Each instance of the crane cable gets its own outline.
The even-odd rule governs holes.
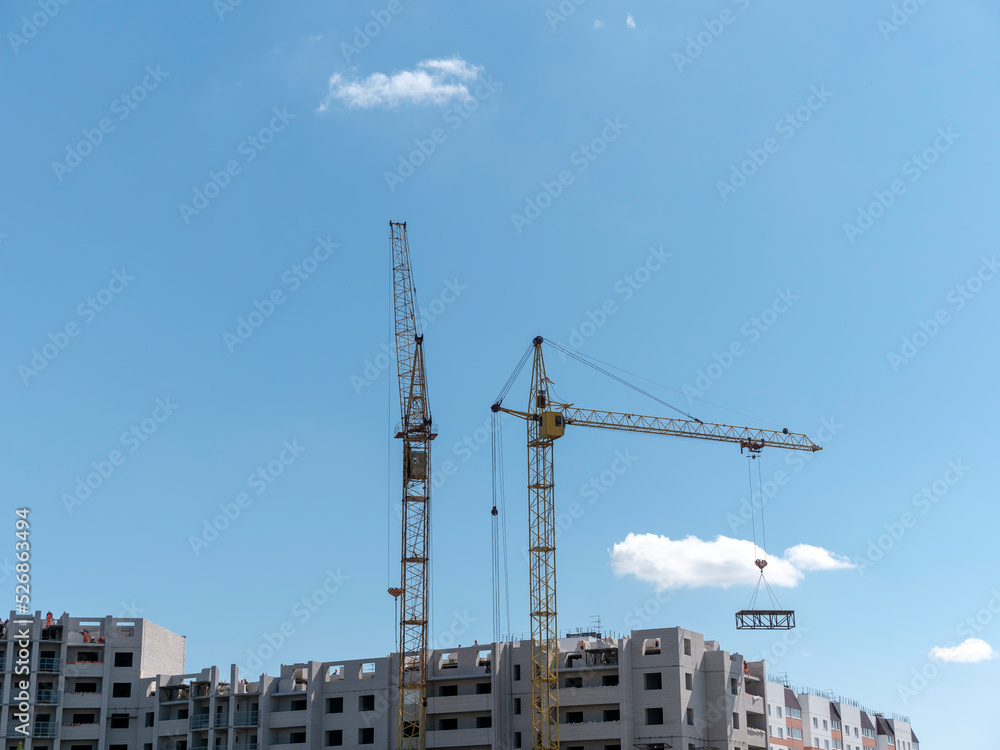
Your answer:
[[[491,511],[492,543],[493,635],[494,651],[496,658],[491,660],[495,681],[502,679],[498,669],[501,663],[507,663],[506,658],[501,662],[500,651],[503,638],[501,631],[505,610],[507,633],[510,634],[509,587],[505,495],[503,466],[502,417],[501,412],[493,412],[491,423],[491,460],[493,505]],[[498,715],[498,723],[490,728],[491,746],[497,746],[496,733],[509,724],[505,700],[497,703]],[[496,693],[502,692],[499,688]]]
[[[766,528],[764,518],[764,502],[760,456],[752,453],[748,457],[748,478],[750,493],[751,516],[755,563],[759,569],[760,574],[747,609],[754,610],[762,582],[774,609],[780,610],[781,606],[765,577],[764,572],[767,562]],[[756,522],[754,510],[754,496],[750,460],[756,460],[758,467],[758,490],[757,494],[760,504],[761,526],[762,537],[761,556],[757,558],[757,551]]]
[[[643,389],[614,374],[584,357],[574,350],[556,342],[546,340],[545,342],[558,351],[628,387],[637,392],[644,395],[695,422],[704,423],[699,419]]]

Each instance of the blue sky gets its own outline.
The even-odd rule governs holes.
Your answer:
[[[993,657],[1000,644],[995,448],[996,398],[998,91],[1000,12],[992,2],[848,2],[820,7],[743,0],[705,3],[228,3],[204,1],[172,8],[114,3],[8,3],[3,11],[0,231],[4,389],[0,459],[9,507],[30,507],[34,609],[145,617],[188,636],[188,669],[248,662],[285,622],[293,633],[256,671],[276,672],[278,663],[383,655],[394,648],[393,605],[384,588],[397,582],[399,444],[388,436],[399,419],[390,344],[389,220],[406,220],[424,324],[437,465],[456,467],[433,495],[433,624],[435,644],[491,640],[488,408],[532,337],[539,334],[680,391],[652,390],[705,421],[785,427],[824,442],[820,454],[763,453],[769,555],[791,567],[776,594],[799,614],[794,638],[735,631],[732,613],[748,604],[747,465],[732,445],[572,429],[556,446],[560,626],[586,625],[595,614],[608,630],[677,625],[698,630],[801,684],[830,689],[883,710],[909,714],[926,748],[987,740],[989,708],[997,708]],[[513,420],[505,426],[512,630],[528,631],[523,426]],[[665,408],[548,351],[549,372],[561,397],[583,407],[662,414]],[[522,407],[529,386],[522,376],[505,403]],[[215,538],[205,528],[227,507],[232,520]]]

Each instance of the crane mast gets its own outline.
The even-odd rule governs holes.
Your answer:
[[[424,750],[426,743],[426,702],[427,686],[426,661],[428,622],[428,553],[431,441],[435,438],[427,393],[423,353],[423,337],[416,312],[415,292],[412,280],[405,222],[391,222],[395,336],[401,420],[400,428],[395,437],[403,440],[401,587],[388,590],[399,601],[399,653],[397,741],[400,750]]]
[[[525,420],[527,424],[529,527],[530,607],[532,642],[532,750],[559,750],[558,675],[553,442],[563,435],[567,425],[575,425],[717,441],[739,444],[741,449],[755,453],[767,446],[815,452],[822,449],[803,434],[710,423],[576,408],[571,404],[555,403],[549,397],[549,384],[542,353],[542,336],[533,339],[534,353],[529,406],[526,411],[507,409],[500,400],[491,407],[494,412],[501,411]]]

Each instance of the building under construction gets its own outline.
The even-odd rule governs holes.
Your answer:
[[[1,733],[9,750],[22,742],[25,750],[287,750],[369,746],[382,750],[398,747],[399,653],[372,659],[306,662],[282,666],[278,676],[241,674],[237,666],[184,673],[185,639],[144,619],[80,618],[64,614],[47,629],[39,612],[32,618],[12,614],[0,651],[3,668]],[[674,627],[632,631],[629,635],[612,637],[589,631],[558,638],[559,738],[565,750],[763,750],[767,748],[842,750],[920,750],[907,718],[876,713],[851,700],[768,680],[765,661],[749,662],[696,632]],[[427,652],[427,747],[478,750],[530,747],[531,641],[516,640]],[[14,655],[20,651],[17,632],[29,631],[30,736],[19,733],[19,694]]]

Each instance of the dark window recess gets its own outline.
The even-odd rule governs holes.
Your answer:
[[[662,677],[661,673],[657,672],[655,673],[646,673],[644,676],[644,684],[645,690],[658,690],[662,689]]]
[[[569,750],[584,750],[584,746],[570,746],[566,749]]]
[[[521,666],[518,664],[514,664],[514,680],[518,682],[521,678]],[[521,747],[518,744],[517,747]],[[519,732],[518,735],[519,737]]]
[[[131,683],[124,682],[122,683],[113,683],[112,697],[131,697]]]
[[[738,694],[738,686],[736,678],[731,678],[730,683],[731,681],[731,694],[736,695]]]
[[[476,694],[490,694],[492,689],[491,683],[487,682],[485,683],[477,683],[476,688]]]
[[[144,750],[152,750],[152,743],[144,743]]]
[[[521,698],[517,697],[519,698],[514,698],[514,714],[518,716],[521,712]]]
[[[327,698],[327,713],[343,713],[343,697]]]
[[[582,688],[583,684],[582,677],[567,677],[565,680],[565,688]]]
[[[109,744],[109,750],[128,750],[128,744]]]
[[[658,707],[656,708],[647,708],[645,711],[645,721],[646,725],[663,725],[663,707]]]
[[[180,719],[185,719],[189,718],[189,709],[185,708],[180,708],[182,709],[178,709],[178,713],[177,718]]]
[[[145,727],[154,727],[154,720],[155,716],[154,712],[147,712],[145,715]]]
[[[297,699],[291,701],[291,711],[303,711],[307,709],[307,699]]]
[[[77,682],[75,688],[75,692],[82,693],[97,693],[97,682]]]
[[[375,711],[375,695],[361,695],[359,698],[359,711],[365,712]]]
[[[691,655],[691,640],[687,638],[683,639],[684,655]]]
[[[694,724],[694,710],[689,707],[686,711],[686,724],[693,726]]]
[[[79,651],[76,656],[76,661],[81,662],[93,662],[95,663],[100,661],[99,657],[97,652],[87,651]]]
[[[583,722],[583,712],[567,712],[566,717],[566,724],[575,724]]]
[[[458,730],[458,718],[448,718],[446,719],[439,719],[439,730],[445,731]]]
[[[605,745],[603,750],[621,750],[621,745]]]
[[[476,727],[481,729],[482,728],[492,728],[492,716],[481,716],[476,718]]]
[[[370,727],[366,728],[360,728],[358,731],[358,744],[374,744],[374,728]]]
[[[441,685],[439,688],[439,695],[443,697],[454,696],[458,696],[458,685]]]
[[[290,744],[301,744],[306,742],[306,732],[290,732]]]
[[[343,745],[343,730],[331,730],[326,732],[326,746],[339,746]]]
[[[603,713],[603,722],[616,722],[620,721],[620,709],[605,709]]]
[[[688,691],[693,689],[693,677],[692,673],[685,673],[685,687]]]
[[[514,732],[514,748],[521,748],[521,732]]]
[[[133,666],[133,652],[116,652],[114,656],[114,667],[129,667]]]
[[[603,675],[602,678],[602,686],[615,686],[619,685],[619,675]]]
[[[110,721],[110,728],[123,728],[127,729],[129,726],[129,714],[112,714]]]
[[[740,729],[739,715],[738,711],[732,714],[732,725],[734,729]]]
[[[91,724],[95,723],[95,717],[93,713],[88,713],[86,714],[73,714],[72,724]]]
[[[79,744],[75,745],[71,745],[71,750],[93,750],[93,746],[89,744]]]

